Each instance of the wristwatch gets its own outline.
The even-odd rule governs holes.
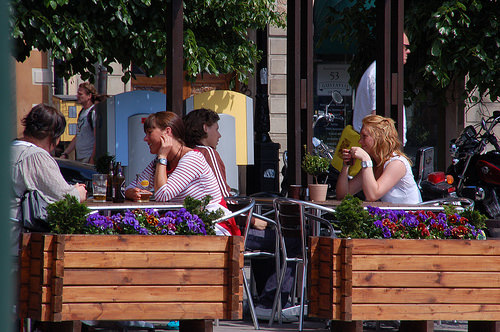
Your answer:
[[[159,163],[163,165],[167,166],[167,159],[165,158],[157,158],[157,163]]]
[[[373,163],[370,159],[370,161],[361,161],[361,166],[362,168],[373,167]]]

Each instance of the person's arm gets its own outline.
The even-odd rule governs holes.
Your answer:
[[[139,200],[141,197],[141,193],[147,192],[152,193],[148,190],[153,190],[152,183],[154,182],[155,164],[155,159],[148,164],[148,165],[141,173],[138,178],[139,182],[145,180],[149,181],[149,184],[146,189],[139,188],[138,186],[137,179],[134,179],[126,188],[125,193],[125,197],[130,200]]]
[[[37,153],[27,159],[24,167],[27,173],[25,180],[29,188],[34,188],[41,192],[45,197],[52,201],[57,201],[63,199],[65,194],[69,194],[84,202],[86,198],[86,189],[84,184],[80,184],[72,185],[68,184],[62,175],[56,162],[50,155],[43,153]]]
[[[381,176],[377,179],[375,179],[373,168],[371,167],[362,168],[359,174],[361,175],[363,191],[367,201],[376,201],[382,197],[393,187],[399,182],[406,172],[406,168],[403,162],[399,160],[393,160],[385,167]]]
[[[203,171],[203,165],[204,157],[199,153],[188,153],[182,157],[177,166],[167,179],[166,171],[166,167],[158,163],[155,175],[155,199],[158,201],[168,201],[176,197],[192,183]],[[160,184],[163,179],[164,181],[162,185]],[[220,192],[219,188],[216,189]]]
[[[354,162],[349,149],[343,149],[342,153],[343,163],[343,167],[338,178],[336,185],[336,198],[340,200],[344,198],[348,194],[355,194],[359,192],[362,188],[360,176],[356,175],[353,179],[349,180],[348,175],[350,164]]]
[[[76,135],[75,135],[72,140],[68,146],[63,152],[61,155],[61,158],[66,159],[67,159],[70,153],[75,149],[76,143]]]

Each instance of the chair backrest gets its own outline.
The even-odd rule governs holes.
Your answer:
[[[233,212],[235,221],[244,237],[246,241],[248,231],[252,217],[255,204],[255,199],[248,197],[241,197],[237,196],[235,197],[231,197],[225,198],[226,203],[229,210]]]
[[[418,149],[416,157],[416,164],[415,162],[417,168],[416,173],[416,182],[419,188],[422,181],[427,179],[428,175],[434,171],[434,147],[424,147]]]
[[[297,238],[301,236],[301,218],[302,210],[301,205],[290,201],[286,199],[276,199],[275,202],[275,208],[276,218],[279,222],[281,226],[282,235],[286,237],[297,237]]]

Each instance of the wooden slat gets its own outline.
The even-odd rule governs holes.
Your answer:
[[[63,297],[63,289],[64,267],[65,235],[58,235],[54,236],[53,243],[53,259],[51,268],[52,270],[52,282],[50,283],[51,289],[51,298],[52,313],[51,320],[55,321],[59,320],[61,316]]]
[[[355,320],[454,320],[458,319],[463,320],[500,320],[500,305],[483,305],[479,304],[463,305],[430,304],[420,305],[411,304],[391,305],[381,305],[359,304],[352,307],[352,319]]]
[[[209,285],[220,284],[223,279],[225,273],[223,269],[162,269],[97,269],[93,270],[77,269],[65,269],[64,285],[154,285]]]
[[[393,253],[415,255],[419,254],[428,255],[434,254],[447,255],[468,255],[500,256],[500,240],[487,240],[483,241],[471,240],[456,240],[452,239],[444,240],[428,240],[394,239],[390,240],[376,239],[356,239],[353,251],[353,255],[388,254],[395,254]]]
[[[353,271],[353,287],[444,287],[450,288],[454,287],[475,288],[500,288],[500,274],[495,272],[487,272],[483,273],[471,272],[384,272],[363,272]]]
[[[219,236],[178,236],[156,235],[66,235],[66,250],[69,251],[160,251],[195,251],[204,252],[208,251],[215,252],[225,252],[229,237]],[[92,246],[88,245],[92,242]]]
[[[389,270],[412,271],[493,271],[500,272],[500,256],[476,256],[430,255],[406,255],[355,255],[352,257],[353,263],[353,269],[358,270],[378,270],[385,271]]]
[[[239,303],[242,301],[243,297],[239,291],[242,280],[240,276],[241,271],[240,268],[240,262],[243,260],[241,255],[243,248],[242,237],[230,237],[228,252],[227,256],[228,258],[228,263],[227,275],[228,285],[226,295],[225,293],[227,304],[227,312],[231,317],[231,319],[242,319],[242,312],[238,312]],[[202,291],[197,295],[203,294],[203,301],[206,301],[205,297],[206,291]]]
[[[341,290],[342,294],[340,302],[341,312],[341,316],[342,320],[348,321],[352,320],[352,291],[353,283],[352,266],[352,262],[353,240],[344,240],[342,248],[341,255],[342,267],[340,273],[342,279],[341,284]]]
[[[364,303],[397,303],[402,304],[406,303],[425,304],[492,304],[500,304],[500,289],[449,288],[440,289],[432,288],[353,288],[353,303],[357,304]]]
[[[64,288],[64,303],[106,302],[222,302],[227,300],[228,293],[226,285],[212,286],[166,286],[156,285],[154,286],[68,286]],[[239,302],[239,298],[236,298],[236,307]],[[235,291],[237,297],[239,286]]]
[[[315,316],[320,308],[319,303],[319,256],[320,252],[319,241],[320,237],[309,237],[309,241],[308,262],[308,280],[309,286],[308,288],[310,293],[308,297],[309,303],[308,311],[310,315]]]
[[[165,252],[164,253],[158,252],[65,252],[65,268],[160,268],[227,268],[227,261],[223,252],[219,253],[205,252],[207,253],[197,253],[191,252],[187,253]]]
[[[223,303],[191,303],[174,302],[170,303],[125,303],[63,304],[62,320],[172,320],[195,319],[227,319],[224,309]]]

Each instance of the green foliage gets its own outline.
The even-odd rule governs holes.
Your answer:
[[[453,86],[454,82],[463,80],[466,75],[468,79],[462,101],[468,95],[474,103],[487,96],[493,101],[498,100],[500,93],[500,57],[498,51],[500,47],[500,14],[498,2],[487,0],[461,0],[435,1],[405,0],[405,29],[409,37],[411,54],[405,67],[405,76],[413,79],[404,85],[410,89],[409,97],[419,99],[426,98],[430,92],[435,92],[437,96],[445,97],[441,91]],[[356,41],[357,50],[349,70],[352,85],[356,86],[365,69],[374,58],[376,47],[375,40],[375,8],[371,5],[374,1],[359,1],[340,12],[334,8],[330,8],[332,15],[328,21],[332,26],[339,27],[330,38],[348,44]],[[480,97],[472,96],[476,92]],[[409,84],[416,81],[414,85]],[[323,35],[327,35],[326,30]]]
[[[86,217],[90,210],[87,206],[81,203],[73,196],[67,194],[64,199],[48,205],[47,210],[48,215],[47,220],[48,223],[52,232],[58,234],[76,234],[83,233],[86,223]]]
[[[302,161],[302,169],[308,174],[312,175],[314,178],[314,183],[318,183],[317,176],[327,173],[330,165],[329,159],[320,156],[307,153],[304,157]]]
[[[371,228],[368,225],[373,222],[368,213],[363,207],[362,202],[360,199],[349,194],[348,193],[337,208],[334,216],[335,220],[339,221],[338,225],[341,231],[342,237],[349,238],[370,238],[369,234],[366,233],[366,230]]]
[[[460,215],[465,218],[468,219],[469,224],[473,225],[474,226],[478,229],[484,229],[486,228],[486,224],[487,216],[476,210],[470,209],[465,209],[467,210],[461,212]],[[444,210],[446,214],[452,214],[457,213],[457,210],[455,206],[451,205],[445,205]]]
[[[115,62],[122,65],[124,72],[122,81],[127,82],[131,76],[130,66],[132,62],[138,66],[149,76],[159,74],[165,70],[167,58],[167,37],[166,32],[167,4],[168,0],[159,1],[143,0],[83,0],[79,1],[59,0],[11,0],[10,24],[14,55],[17,60],[23,62],[34,47],[42,51],[51,51],[51,57],[62,61],[56,68],[57,72],[66,79],[75,74],[80,74],[84,80],[92,79],[95,72],[95,64],[102,64],[112,74],[111,63]],[[253,73],[254,64],[260,57],[254,42],[248,39],[247,30],[252,29],[263,29],[268,24],[284,27],[284,15],[278,12],[275,0],[255,0],[247,1],[231,0],[223,1],[201,0],[184,1],[184,68],[189,79],[193,80],[200,73],[221,74],[233,73],[242,82],[247,83],[248,75]]]
[[[215,235],[215,231],[213,227],[213,221],[224,216],[224,212],[220,209],[213,211],[208,211],[206,208],[210,201],[211,197],[207,195],[202,200],[198,200],[189,196],[185,198],[183,205],[189,213],[196,214],[205,224],[205,228],[207,232],[207,235]]]

